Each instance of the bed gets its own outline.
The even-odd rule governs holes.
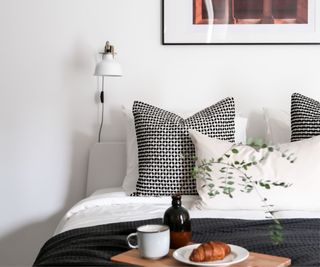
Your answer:
[[[170,206],[171,201],[170,197],[129,197],[120,186],[96,190],[110,183],[117,186],[119,179],[116,174],[122,175],[125,163],[123,159],[124,143],[104,143],[95,145],[92,149],[90,157],[90,165],[88,179],[88,197],[78,203],[66,213],[58,225],[52,238],[44,245],[35,261],[34,266],[63,266],[74,265],[78,266],[111,265],[119,265],[110,261],[110,257],[129,249],[126,242],[126,236],[134,231],[138,226],[149,223],[161,223],[164,211]],[[203,211],[191,210],[190,215],[192,219],[193,238],[194,242],[203,242],[207,240],[218,239],[245,247],[252,251],[288,257],[292,258],[294,266],[319,266],[320,258],[319,254],[320,248],[319,238],[320,232],[320,212],[292,211],[282,211],[275,214],[281,219],[286,231],[286,242],[279,247],[271,245],[267,229],[270,224],[263,211],[251,210],[229,210]],[[108,165],[102,159],[109,155],[110,152],[114,156],[118,166],[113,163],[114,178],[105,179],[105,175]],[[182,200],[185,207],[190,208],[192,202],[198,198],[197,196],[183,196]],[[250,235],[247,234],[250,228]]]
[[[109,259],[114,255],[129,250],[126,240],[127,235],[135,231],[138,226],[151,223],[162,223],[162,218],[165,210],[170,206],[171,200],[170,196],[131,196],[121,187],[123,178],[126,174],[126,164],[125,160],[128,146],[121,142],[95,144],[91,150],[87,186],[87,197],[78,203],[67,212],[61,220],[54,233],[53,237],[44,244],[35,261],[33,266],[119,266]],[[193,203],[199,200],[199,195],[182,195],[182,203],[189,211],[191,217],[193,242],[199,243],[211,240],[219,240],[244,247],[251,251],[292,258],[292,266],[320,266],[320,211],[283,209],[274,214],[280,220],[284,228],[284,242],[279,245],[275,245],[271,242],[268,230],[273,221],[265,219],[265,211],[257,209],[230,209],[198,210],[193,207]]]
[[[35,266],[52,266],[59,265],[63,266],[74,265],[80,266],[107,265],[118,265],[110,261],[110,257],[129,249],[126,242],[126,236],[134,231],[140,225],[151,223],[161,223],[164,211],[170,204],[170,198],[166,197],[159,198],[127,197],[123,191],[115,189],[105,193],[101,191],[80,202],[66,214],[55,231],[55,235],[44,245],[35,262]],[[320,212],[283,211],[278,213],[277,217],[282,218],[282,223],[285,229],[285,242],[280,246],[274,246],[270,241],[267,230],[270,225],[270,221],[264,219],[264,211],[234,211],[213,211],[209,212],[197,211],[189,211],[192,219],[193,238],[194,242],[203,242],[209,240],[220,240],[245,247],[252,251],[282,256],[291,258],[294,266],[319,266],[319,252]],[[183,202],[187,208],[194,199],[194,196],[183,196]],[[248,233],[250,228],[250,236]]]

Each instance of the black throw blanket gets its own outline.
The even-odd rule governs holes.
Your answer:
[[[244,247],[250,251],[263,253],[287,257],[292,259],[292,266],[320,266],[320,219],[289,219],[281,220],[284,230],[284,243],[280,245],[273,245],[269,236],[269,227],[272,221],[266,220],[260,220],[254,221],[250,220],[228,219],[192,219],[193,242],[200,243],[212,240],[219,240]],[[135,231],[137,227],[141,225],[154,223],[158,224],[161,223],[161,219],[139,221],[109,224],[71,230],[60,234],[47,241],[40,251],[34,264],[36,266],[110,266],[125,266],[110,261],[110,257],[119,253],[129,250],[126,240],[126,236]]]

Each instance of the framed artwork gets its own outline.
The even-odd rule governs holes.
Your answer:
[[[162,0],[163,7],[163,44],[253,44],[320,44],[320,0]]]

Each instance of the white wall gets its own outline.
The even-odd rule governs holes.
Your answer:
[[[50,236],[64,211],[84,196],[88,153],[88,148],[95,141],[99,119],[99,106],[96,101],[98,83],[92,74],[98,51],[102,48],[106,40],[111,40],[118,50],[118,59],[122,64],[126,76],[107,80],[107,95],[110,105],[109,121],[105,125],[104,140],[124,140],[122,117],[119,110],[121,104],[130,105],[135,98],[169,109],[195,109],[209,105],[226,96],[235,96],[238,111],[251,117],[253,124],[261,119],[260,107],[265,106],[289,109],[291,93],[295,91],[320,99],[320,80],[319,76],[320,46],[161,46],[161,4],[159,0],[0,0],[0,177],[1,181],[0,204],[1,217],[0,228],[0,265],[30,265],[43,242]],[[250,133],[258,135],[263,133],[257,129]]]

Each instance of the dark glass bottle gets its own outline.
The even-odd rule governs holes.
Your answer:
[[[188,212],[185,208],[181,206],[181,195],[172,195],[172,206],[165,211],[163,223],[169,226],[170,230],[170,248],[175,249],[182,247],[186,245],[190,242],[192,237],[191,230],[191,224],[190,217]]]

